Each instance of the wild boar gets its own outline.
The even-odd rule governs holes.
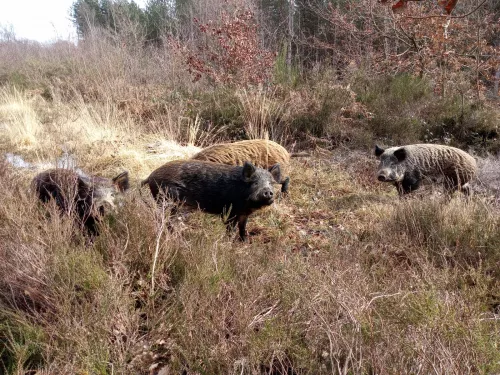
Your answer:
[[[209,161],[222,164],[233,165],[243,165],[247,160],[256,166],[266,169],[277,163],[280,165],[282,175],[287,177],[281,181],[277,181],[282,185],[281,191],[285,193],[288,192],[289,184],[290,179],[288,175],[290,170],[290,157],[307,156],[309,154],[301,153],[295,153],[291,154],[283,147],[277,143],[269,140],[261,139],[255,140],[247,140],[230,143],[217,144],[207,147],[196,154],[190,159],[195,160]]]
[[[239,237],[243,241],[246,237],[246,226],[249,215],[265,206],[271,205],[274,200],[273,184],[281,182],[280,165],[276,164],[272,166],[268,170],[257,167],[246,161],[243,166],[233,166],[197,160],[177,160],[165,164],[152,172],[148,178],[142,182],[141,186],[148,185],[154,198],[158,200],[163,193],[178,202],[183,202],[187,207],[198,208],[208,213],[227,216],[225,223],[229,232],[238,224]]]
[[[110,179],[94,176],[87,177],[79,175],[72,170],[66,169],[52,169],[39,173],[33,180],[33,185],[39,199],[43,202],[47,202],[51,199],[55,199],[56,204],[63,213],[74,215],[79,225],[83,226],[92,237],[98,234],[97,224],[100,218],[107,210],[115,207],[117,197],[129,188],[129,181],[128,172],[123,172],[114,178]]]
[[[469,183],[477,173],[477,167],[475,159],[469,154],[457,148],[442,145],[430,144],[415,144],[384,149],[375,146],[375,155],[380,158],[380,163],[378,168],[377,177],[379,181],[394,183],[400,195],[407,194],[419,188],[423,179],[431,182],[442,182],[447,192],[451,193],[459,189],[468,197],[471,193]]]

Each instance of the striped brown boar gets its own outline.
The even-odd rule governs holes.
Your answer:
[[[475,159],[465,151],[450,146],[431,144],[415,144],[384,149],[375,146],[375,155],[380,158],[377,176],[378,181],[394,183],[400,195],[407,194],[419,188],[422,181],[441,182],[449,194],[459,189],[467,196],[471,194],[469,183],[477,173],[477,167]]]

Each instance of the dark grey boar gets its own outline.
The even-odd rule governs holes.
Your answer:
[[[426,180],[430,182],[442,182],[449,193],[459,189],[466,195],[470,195],[471,191],[468,183],[476,176],[477,168],[475,159],[465,151],[450,146],[431,144],[415,144],[384,149],[375,146],[375,155],[380,158],[380,162],[376,178],[380,181],[393,183],[401,196],[419,188],[422,181]]]
[[[97,224],[100,218],[106,211],[115,207],[117,197],[129,188],[129,181],[128,172],[123,172],[111,179],[94,176],[81,176],[69,169],[52,169],[39,173],[33,180],[33,185],[39,199],[43,202],[47,202],[51,199],[54,199],[61,212],[76,216],[77,223],[84,227],[90,235],[94,236],[98,234]]]
[[[246,238],[246,226],[249,215],[261,208],[272,204],[274,200],[273,184],[279,183],[281,176],[279,164],[272,165],[268,170],[257,167],[246,161],[243,166],[233,166],[204,161],[188,160],[180,160],[167,163],[154,171],[141,185],[148,185],[154,198],[158,200],[162,192],[177,202],[183,202],[187,207],[198,208],[208,213],[227,216],[225,223],[230,231],[238,224],[239,237],[242,241]]]

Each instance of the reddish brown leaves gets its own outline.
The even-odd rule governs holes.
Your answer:
[[[188,72],[192,74],[195,82],[204,76],[215,84],[240,85],[244,86],[262,83],[271,78],[271,70],[274,63],[274,55],[262,47],[260,43],[258,28],[253,12],[245,9],[238,9],[231,15],[224,10],[221,15],[219,20],[202,23],[197,19],[193,19],[198,26],[200,32],[206,36],[205,43],[199,46],[196,52],[185,47],[186,63]]]
[[[439,5],[448,13],[446,14],[451,14],[452,11],[455,7],[458,1],[459,0],[437,0],[438,4]],[[402,10],[407,7],[407,2],[410,1],[422,1],[420,0],[399,0],[397,3],[392,6],[392,11],[397,12]],[[379,2],[384,3],[385,3],[389,0],[382,0]]]
[[[393,13],[401,10],[407,7],[407,1],[405,0],[399,0],[397,3],[392,6]]]
[[[450,14],[456,5],[458,0],[441,0],[437,3],[443,7],[448,14]]]

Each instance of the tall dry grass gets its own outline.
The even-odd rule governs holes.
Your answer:
[[[35,111],[29,102],[28,98],[20,93],[17,89],[11,87],[2,90],[0,98],[0,116],[3,120],[2,129],[5,137],[4,142],[8,143],[17,148],[25,149],[29,148],[37,142],[40,135],[42,126]]]
[[[244,123],[245,132],[249,139],[272,139],[278,142],[284,143],[290,136],[290,131],[287,126],[282,120],[285,114],[287,103],[276,98],[274,94],[266,92],[262,87],[255,90],[249,90],[247,89],[237,92],[237,97],[239,101],[240,110],[243,116],[245,124]]]
[[[188,122],[185,128],[178,126],[177,119],[168,121],[163,128],[153,128],[147,131],[135,122],[131,116],[120,111],[116,103],[111,101],[100,103],[86,103],[81,97],[67,102],[49,102],[38,96],[30,97],[29,93],[23,92],[14,87],[0,88],[0,131],[1,136],[0,150],[19,155],[39,169],[58,164],[58,160],[68,155],[75,160],[78,167],[90,173],[109,174],[110,176],[124,169],[128,170],[136,178],[145,177],[155,168],[169,160],[188,157],[200,149],[193,144],[203,140],[207,137],[196,125],[196,121]],[[183,140],[187,140],[185,147],[180,144]]]

